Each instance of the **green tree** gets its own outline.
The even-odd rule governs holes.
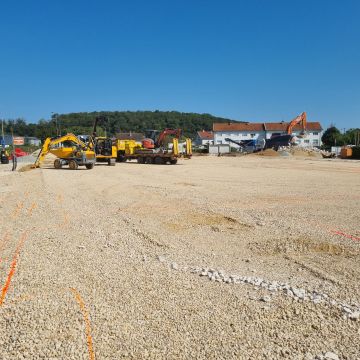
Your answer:
[[[149,129],[162,130],[165,128],[182,128],[184,137],[195,137],[197,131],[202,130],[212,130],[212,124],[215,122],[227,122],[232,120],[216,117],[209,114],[187,113],[183,113],[175,111],[157,111],[137,111],[89,112],[62,114],[53,113],[50,120],[41,119],[36,124],[28,123],[23,119],[6,120],[4,124],[4,130],[8,135],[13,127],[15,135],[24,136],[35,136],[43,140],[47,138],[56,136],[59,131],[63,135],[67,133],[72,132],[77,135],[82,134],[91,134],[94,121],[97,116],[104,116],[108,118],[107,124],[102,124],[98,129],[98,135],[102,135],[106,133],[109,136],[115,135],[120,132],[144,132]]]
[[[346,143],[346,144],[355,145],[360,145],[360,129],[359,128],[355,128],[355,129],[348,129],[344,135],[344,139]]]
[[[322,136],[322,140],[323,144],[329,147],[334,146],[341,146],[345,144],[345,142],[344,137],[336,127],[332,126],[327,129]]]

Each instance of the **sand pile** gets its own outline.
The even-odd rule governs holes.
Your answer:
[[[273,157],[277,157],[279,156],[278,152],[277,152],[273,149],[268,149],[261,151],[257,153],[254,154],[261,156]]]
[[[316,150],[311,148],[294,147],[290,149],[290,153],[294,156],[307,157],[321,158],[322,157],[320,152]]]
[[[24,165],[18,169],[18,172],[24,172],[32,170],[34,168],[35,168],[33,164],[26,164],[28,165]]]

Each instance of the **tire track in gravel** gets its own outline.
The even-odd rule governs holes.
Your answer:
[[[69,288],[79,306],[80,310],[82,314],[85,325],[85,329],[86,339],[89,357],[89,360],[95,360],[94,342],[93,340],[91,328],[90,315],[89,311],[79,291],[73,287]],[[62,220],[57,227],[61,229],[62,228],[69,224],[70,219],[68,214],[64,208],[64,195],[62,191],[56,195],[56,201],[60,207],[61,215],[62,213]]]
[[[11,238],[11,233],[10,235],[9,231],[6,231],[3,237],[0,242],[0,252],[2,252],[6,247],[6,246]],[[0,261],[1,263],[1,259],[0,257]]]

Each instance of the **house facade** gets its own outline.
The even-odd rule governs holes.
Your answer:
[[[31,145],[40,146],[41,144],[41,140],[35,137],[19,137],[24,139],[24,143],[27,145]],[[0,145],[7,146],[9,146],[13,144],[13,136],[11,135],[4,135],[4,139],[0,134]],[[15,138],[17,137],[16,135]]]
[[[25,144],[37,146],[40,146],[41,144],[41,140],[35,137],[25,137]]]
[[[237,142],[247,140],[261,141],[265,139],[269,139],[273,136],[286,134],[289,123],[283,122],[273,123],[275,122],[263,123],[233,123],[229,122],[227,123],[214,123],[213,128],[214,144],[229,144],[233,147],[237,148],[241,147],[235,143]],[[293,128],[292,135],[297,136],[297,143],[299,146],[310,147],[315,147],[321,145],[322,128],[320,122],[307,122],[306,131],[306,136],[302,137],[298,137],[302,132],[302,128],[299,124]]]
[[[203,131],[198,131],[196,137],[193,142],[195,144],[193,145],[202,146],[209,145],[213,144],[214,139],[214,135],[212,131],[208,131],[202,130]]]

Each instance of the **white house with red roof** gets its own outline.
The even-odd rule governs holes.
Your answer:
[[[213,130],[214,144],[229,144],[230,142],[225,139],[230,139],[234,141],[253,140],[269,139],[273,136],[286,134],[289,123],[285,122],[266,122],[262,123],[230,122],[224,123],[213,123]],[[303,137],[298,137],[297,143],[301,146],[312,147],[321,145],[322,127],[319,122],[307,122],[306,131],[306,135]],[[292,131],[292,135],[297,136],[301,135],[303,129],[301,125],[295,125]],[[238,147],[235,143],[231,143],[232,147]]]
[[[212,131],[208,131],[202,130],[203,131],[198,131],[196,137],[193,142],[194,144],[199,146],[204,145],[213,144],[214,136]]]

